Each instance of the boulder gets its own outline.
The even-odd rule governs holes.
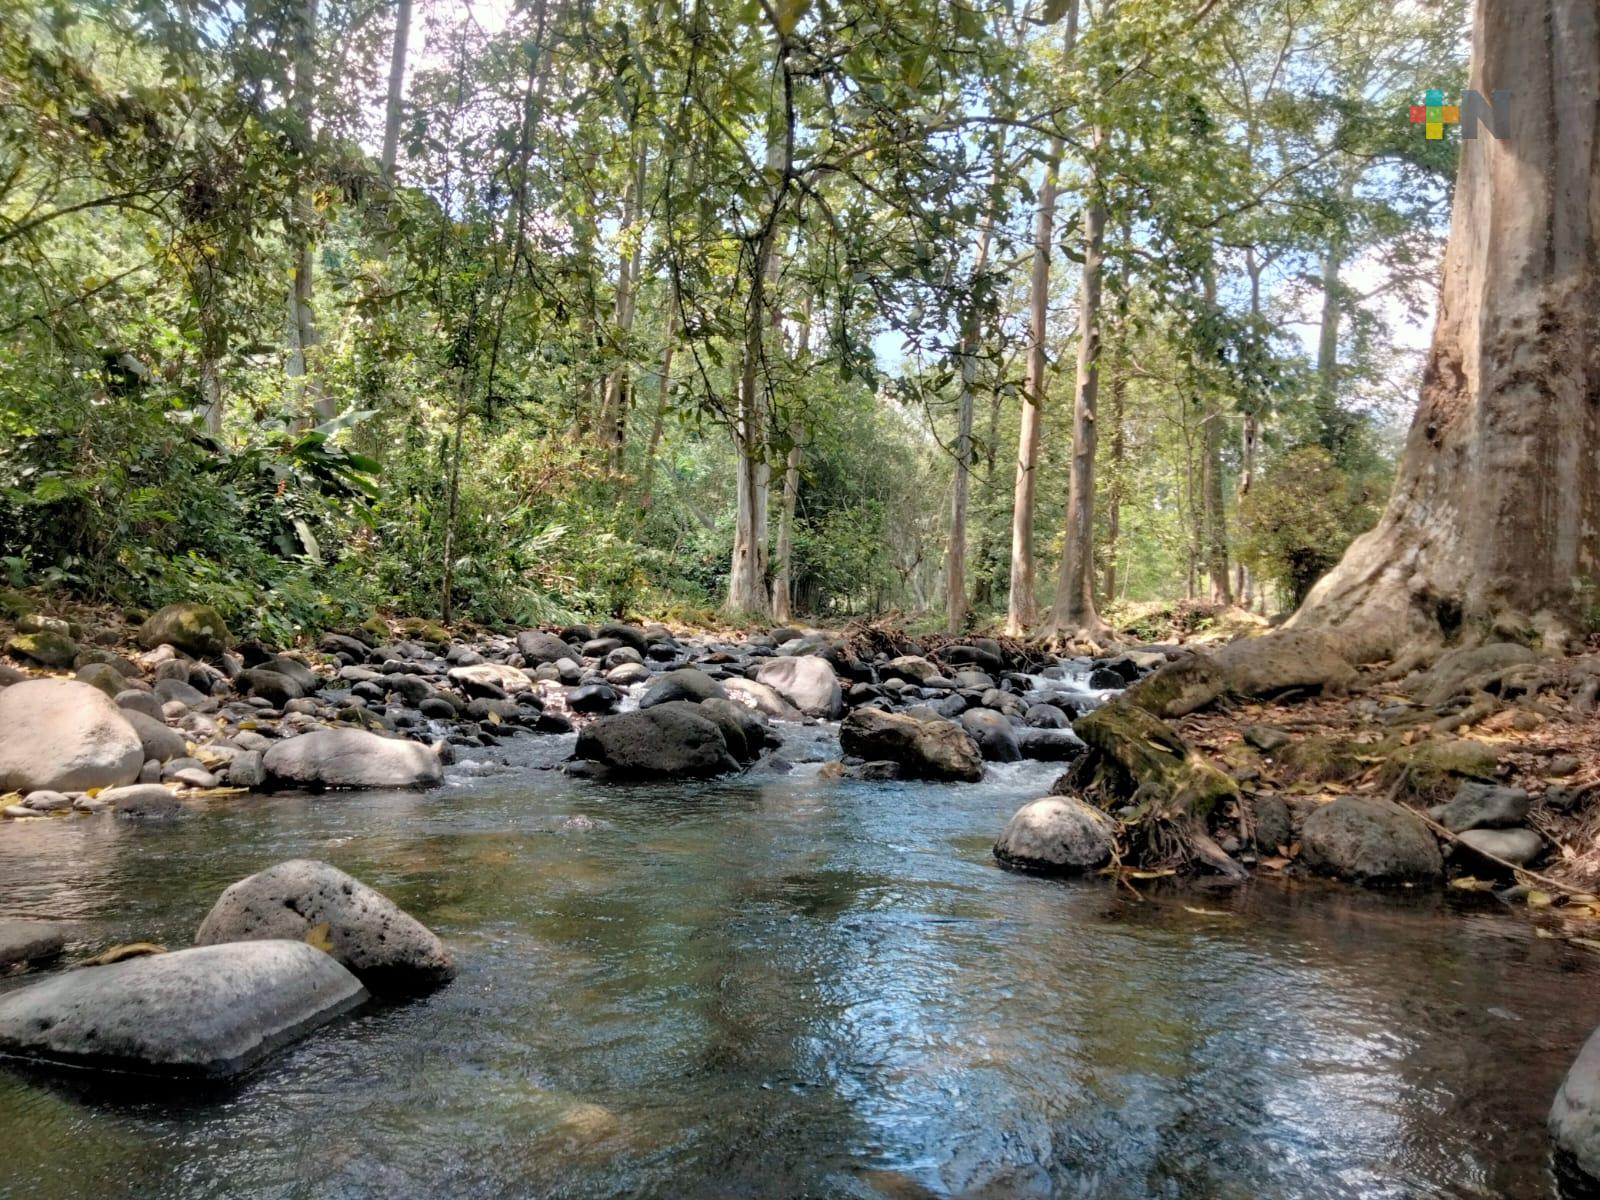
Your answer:
[[[65,972],[0,997],[0,1053],[58,1065],[188,1077],[226,1077],[240,1072],[272,1050],[295,1039],[359,1004],[367,995],[360,982],[332,957],[300,941],[257,941],[199,947]]]
[[[899,763],[907,777],[975,782],[983,778],[982,755],[976,743],[959,725],[944,719],[920,721],[910,716],[871,708],[857,708],[846,717],[840,729],[841,745],[845,753],[871,761],[891,761]]]
[[[984,759],[989,761],[1008,762],[1018,761],[1023,757],[1016,733],[1008,719],[999,713],[987,708],[973,708],[963,712],[958,719],[962,727],[977,743]]]
[[[1533,861],[1544,849],[1543,839],[1536,831],[1528,829],[1473,828],[1459,834],[1461,843],[1472,850],[1481,852],[1517,866],[1524,866]]]
[[[17,967],[50,960],[59,956],[65,945],[65,927],[57,923],[22,919],[0,918],[0,974]]]
[[[83,682],[53,678],[23,681],[0,691],[0,792],[41,790],[76,791],[132,783],[145,760],[139,735],[119,708],[97,688]]]
[[[780,741],[768,727],[766,717],[758,711],[730,699],[711,697],[697,706],[702,714],[716,720],[731,754],[742,762],[754,761],[771,740],[775,745]]]
[[[601,764],[619,777],[704,777],[738,769],[719,725],[712,715],[699,712],[697,705],[676,702],[627,713],[602,717],[580,732],[573,757]]]
[[[153,649],[163,644],[168,644],[194,657],[217,657],[230,646],[232,637],[220,614],[211,606],[193,602],[181,602],[164,607],[149,617],[138,630],[138,643],[146,649]]]
[[[439,755],[431,748],[419,743],[383,737],[361,729],[321,729],[276,742],[264,755],[263,765],[269,779],[276,784],[326,788],[424,788],[439,785],[443,772]]]
[[[333,958],[354,973],[374,993],[414,992],[432,987],[452,979],[456,969],[451,954],[436,935],[377,890],[326,862],[302,859],[283,862],[234,883],[226,889],[201,924],[194,939],[197,945],[279,939],[295,941],[317,940]]]
[[[907,655],[892,659],[879,668],[880,676],[886,679],[901,679],[919,686],[940,675],[940,669],[924,657],[913,655]]]
[[[526,631],[518,634],[516,639],[517,647],[527,666],[534,667],[547,663],[554,663],[564,659],[577,660],[577,651],[565,641],[554,635],[536,631]]]
[[[1041,702],[1033,704],[1026,709],[1023,719],[1029,727],[1041,729],[1064,729],[1070,727],[1071,719],[1065,711],[1054,704]]]
[[[305,688],[296,680],[281,672],[264,666],[243,670],[235,681],[235,689],[242,695],[255,696],[265,699],[275,707],[281,708],[290,701],[304,697],[307,693]]]
[[[1018,745],[1023,758],[1040,761],[1059,762],[1071,761],[1082,755],[1087,747],[1068,729],[1031,729],[1018,730]]]
[[[1450,801],[1430,811],[1430,815],[1447,829],[1457,833],[1477,829],[1509,829],[1522,825],[1529,813],[1530,801],[1528,793],[1523,789],[1467,781],[1462,783]]]
[[[593,683],[579,686],[568,691],[566,697],[568,707],[572,712],[591,713],[609,713],[617,708],[620,698],[618,694],[610,685],[602,683]]]
[[[1213,663],[1223,675],[1229,693],[1243,697],[1268,697],[1292,690],[1336,694],[1345,692],[1358,679],[1354,668],[1334,647],[1331,640],[1315,632],[1298,630],[1281,630],[1262,636],[1239,639],[1221,647],[1212,653]]]
[[[1558,1148],[1571,1157],[1577,1166],[1592,1179],[1600,1181],[1600,1029],[1596,1029],[1586,1041],[1557,1092],[1547,1123],[1548,1129]]]
[[[141,743],[144,761],[154,760],[163,763],[187,754],[187,745],[184,736],[161,721],[134,710],[123,710],[122,716],[135,730]]]
[[[796,657],[784,657],[766,660],[757,670],[756,680],[772,688],[807,716],[831,720],[839,715],[842,705],[842,695],[836,672],[827,660],[814,654]]]
[[[1368,885],[1382,885],[1436,881],[1442,873],[1442,858],[1434,836],[1417,816],[1396,803],[1376,798],[1346,795],[1316,809],[1305,820],[1301,835],[1301,859],[1315,871]]]
[[[533,681],[521,670],[507,664],[485,662],[477,665],[453,667],[448,672],[448,678],[459,686],[469,695],[482,695],[487,687],[498,687],[506,696],[533,690]]]
[[[158,783],[140,783],[127,786],[107,789],[99,793],[96,798],[102,807],[109,808],[117,817],[142,820],[163,820],[186,816],[188,811],[174,793]]]
[[[1107,815],[1077,798],[1052,796],[1034,801],[1022,807],[1008,821],[993,849],[995,857],[1004,865],[1044,873],[1072,874],[1098,869],[1110,862],[1114,849],[1114,824]]]
[[[15,658],[36,663],[44,667],[60,668],[72,665],[78,653],[79,647],[73,639],[65,634],[49,630],[43,630],[32,633],[19,633],[5,642],[5,651]]]
[[[127,677],[110,665],[98,662],[89,662],[79,667],[75,672],[75,678],[98,688],[114,701],[127,685]]]
[[[695,703],[714,698],[727,699],[728,695],[722,684],[704,672],[693,668],[683,668],[662,673],[640,696],[638,707],[644,709],[675,701],[687,701]]]
[[[761,712],[772,720],[799,722],[805,716],[769,685],[740,677],[731,677],[721,683],[729,699]]]
[[[595,630],[595,639],[612,640],[631,647],[643,655],[648,648],[649,640],[641,629],[631,625],[618,623],[609,623],[601,626]]]

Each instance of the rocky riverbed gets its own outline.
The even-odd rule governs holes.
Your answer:
[[[1530,817],[1534,801],[1465,754],[1436,765],[1406,743],[1405,785],[1427,766],[1428,820],[1398,801],[1401,787],[1309,798],[1260,786],[1311,739],[1262,721],[1244,728],[1245,755],[1205,753],[1185,714],[1287,693],[1336,697],[1354,684],[1354,671],[1314,642],[1238,643],[1202,657],[1175,646],[1144,646],[1099,659],[1064,658],[983,638],[915,644],[798,627],[728,635],[624,624],[455,637],[428,622],[370,623],[295,650],[235,642],[216,613],[179,604],[126,631],[24,613],[5,648],[17,667],[0,669],[0,786],[9,823],[103,821],[173,824],[272,792],[421,791],[496,769],[548,767],[589,785],[631,790],[698,779],[781,776],[805,762],[819,784],[975,786],[1009,764],[1035,763],[1036,779],[991,826],[995,863],[1026,873],[1067,875],[1111,870],[1145,880],[1178,870],[1236,882],[1253,870],[1317,873],[1375,887],[1438,887],[1447,876],[1520,899],[1530,888],[1511,874],[1549,850]],[[228,887],[193,937],[194,950],[113,952],[114,964],[55,976],[0,1003],[0,1050],[53,1061],[210,1076],[238,1071],[374,994],[413,995],[449,982],[456,958],[433,932],[366,884],[321,861],[284,860]],[[1584,1168],[1600,1171],[1589,1091],[1600,1090],[1600,1069],[1587,1051],[1564,1088],[1551,1127]],[[198,1021],[189,1044],[129,1039],[107,997],[235,1014],[237,1021]],[[0,910],[0,963],[14,970],[59,959],[67,933]],[[251,999],[299,989],[305,998],[257,1012]],[[304,953],[307,944],[339,965],[335,975]],[[257,942],[280,949],[227,949]]]

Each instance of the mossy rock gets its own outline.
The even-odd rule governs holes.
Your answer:
[[[1330,782],[1352,778],[1381,757],[1381,752],[1369,745],[1362,745],[1345,738],[1317,734],[1295,738],[1272,753],[1278,777],[1284,781]]]
[[[146,620],[139,629],[138,642],[148,650],[165,643],[195,657],[217,657],[232,644],[232,635],[220,614],[212,606],[196,602],[180,602],[162,608]]]
[[[1454,794],[1463,779],[1490,781],[1496,780],[1500,752],[1495,746],[1469,738],[1437,737],[1389,749],[1384,781],[1390,784],[1404,776],[1406,780],[1403,796],[1427,803],[1441,802]]]
[[[1221,673],[1207,656],[1196,654],[1168,663],[1127,690],[1125,696],[1132,703],[1158,717],[1177,717],[1187,715],[1213,703],[1225,691],[1225,681]]]
[[[1141,706],[1125,701],[1114,701],[1087,714],[1073,723],[1073,730],[1090,748],[1068,775],[1068,785],[1095,795],[1103,806],[1131,803],[1144,811],[1137,817],[1206,819],[1221,801],[1239,798],[1237,782],[1192,750],[1176,731]]]
[[[27,595],[12,589],[0,588],[0,615],[8,619],[14,620],[22,616],[31,610],[32,604]]]
[[[70,637],[62,633],[47,631],[19,634],[8,640],[5,645],[6,652],[13,657],[30,661],[46,667],[58,668],[71,666],[78,653],[78,644]]]
[[[399,632],[405,637],[437,645],[448,644],[451,635],[442,625],[422,618],[407,618],[399,623]]]
[[[386,622],[380,617],[374,615],[360,624],[359,629],[368,635],[369,645],[378,645],[388,642],[392,636],[391,632]]]
[[[25,613],[17,619],[16,626],[19,633],[37,633],[46,632],[60,634],[74,639],[81,638],[83,631],[80,624],[58,617],[54,617],[37,611]]]

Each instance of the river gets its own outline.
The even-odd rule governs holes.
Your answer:
[[[790,738],[793,766],[705,784],[629,787],[573,781],[550,769],[571,738],[512,742],[512,770],[479,775],[458,768],[439,792],[229,800],[183,822],[135,824],[106,818],[19,822],[0,829],[0,890],[7,911],[76,921],[85,948],[138,939],[182,946],[227,883],[286,857],[325,858],[388,893],[452,944],[462,968],[455,982],[421,1001],[369,1008],[322,1030],[228,1087],[190,1095],[137,1084],[115,1090],[0,1069],[0,1195],[10,1197],[1087,1197],[1122,1198],[1545,1197],[1559,1194],[1542,1123],[1562,1074],[1600,1016],[1600,959],[1536,932],[1480,895],[1369,895],[1318,884],[1256,883],[1228,890],[1146,883],[1142,899],[1101,880],[1065,883],[1004,872],[990,858],[992,838],[1018,804],[1044,793],[1056,769],[1043,763],[996,767],[976,786],[822,781],[815,772],[832,747],[824,730]]]

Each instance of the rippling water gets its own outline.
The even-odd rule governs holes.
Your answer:
[[[1270,1198],[1555,1196],[1544,1115],[1565,1068],[1600,1016],[1600,970],[1588,953],[1547,940],[1478,897],[1372,895],[1262,883],[1232,890],[1155,889],[1141,901],[1100,881],[1066,884],[999,871],[988,850],[1005,817],[1054,777],[1047,765],[1003,767],[980,786],[824,782],[805,762],[790,771],[708,784],[620,789],[530,770],[466,780],[428,796],[375,795],[228,802],[182,824],[50,819],[0,827],[0,909],[78,921],[84,946],[147,938],[182,946],[227,883],[284,857],[324,857],[385,891],[450,941],[463,967],[452,986],[408,1006],[370,1008],[322,1030],[226,1090],[181,1098],[139,1086],[114,1094],[0,1069],[0,1194],[9,1197],[613,1196]],[[553,738],[518,752],[550,754]]]

